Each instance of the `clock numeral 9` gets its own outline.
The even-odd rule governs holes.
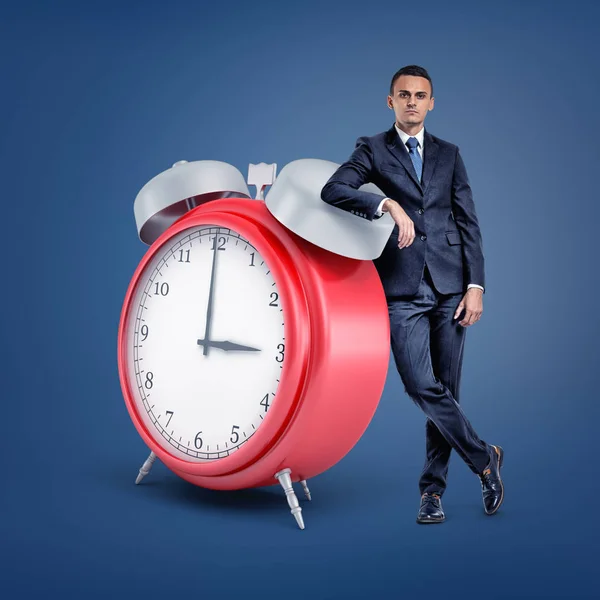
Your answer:
[[[269,407],[269,394],[267,393],[261,401],[260,404],[261,405],[265,407],[265,411],[266,413]]]
[[[147,389],[151,389],[153,386],[153,373],[151,372],[147,372],[146,375],[146,379],[144,384]]]
[[[168,295],[169,291],[169,286],[167,282],[164,282],[161,284],[159,289],[159,282],[156,282],[155,285],[156,286],[154,295],[160,295],[164,296]]]
[[[232,434],[230,439],[233,444],[236,444],[239,440],[239,435],[236,430],[237,429],[239,429],[239,426],[235,426],[235,424],[232,429]],[[235,439],[232,438],[235,436]]]
[[[285,346],[284,344],[279,344],[277,347],[279,351],[280,357],[278,356],[276,357],[276,361],[279,362],[283,362],[284,358],[284,354]]]
[[[202,432],[200,430],[196,436],[194,442],[195,446],[197,449],[201,449],[203,442],[200,436],[200,435]]]
[[[143,325],[141,328],[141,333],[143,337],[140,341],[144,341],[147,339],[148,335],[148,327],[147,325]]]
[[[212,250],[225,250],[226,238],[224,237],[219,237],[219,238],[216,236],[212,238],[213,240],[213,245]],[[217,248],[217,240],[218,238],[218,242],[219,246]]]
[[[277,292],[271,292],[270,296],[272,299],[272,300],[269,305],[269,306],[273,306],[275,307],[279,306],[277,303],[278,299],[278,295]]]

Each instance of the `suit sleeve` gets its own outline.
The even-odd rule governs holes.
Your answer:
[[[373,153],[368,138],[360,137],[357,141],[353,152],[349,159],[339,166],[321,190],[321,199],[329,204],[371,220],[375,217],[378,208],[384,198],[383,195],[358,190],[362,185],[371,181],[371,175],[373,168]]]
[[[465,166],[457,147],[452,186],[452,211],[462,239],[464,261],[466,269],[465,277],[467,283],[477,284],[485,288],[484,261],[482,237]]]

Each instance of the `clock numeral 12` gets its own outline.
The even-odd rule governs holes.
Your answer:
[[[216,235],[213,239],[213,245],[212,250],[225,250],[226,238],[224,237],[219,237],[218,239]],[[217,249],[217,238],[219,245]]]

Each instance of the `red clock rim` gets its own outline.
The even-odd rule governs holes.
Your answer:
[[[241,216],[218,209],[218,200],[191,211],[167,229],[149,248],[137,267],[131,280],[122,307],[118,336],[118,364],[121,387],[129,414],[138,432],[150,449],[172,470],[203,476],[221,476],[242,470],[266,455],[278,443],[301,401],[308,364],[310,341],[310,321],[307,301],[298,271],[284,245],[265,227],[248,215]],[[278,287],[283,310],[286,354],[277,391],[278,402],[274,402],[259,428],[238,450],[229,456],[206,463],[196,463],[188,462],[168,452],[154,440],[138,413],[129,385],[127,366],[126,329],[132,302],[138,282],[147,265],[167,241],[184,230],[198,225],[213,225],[232,229],[246,238],[257,250],[268,264]],[[245,202],[251,202],[246,199],[239,199]]]

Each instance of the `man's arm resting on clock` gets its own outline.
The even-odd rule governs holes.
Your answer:
[[[371,147],[366,137],[359,137],[354,150],[349,159],[339,166],[321,190],[321,199],[327,203],[373,221],[376,211],[382,200],[382,196],[378,194],[357,190],[364,184],[369,182],[373,166],[373,156]]]

